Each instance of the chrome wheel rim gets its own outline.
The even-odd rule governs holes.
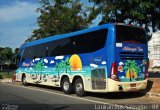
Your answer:
[[[79,82],[76,86],[76,91],[79,93],[81,93],[83,89],[83,85],[80,83]]]
[[[66,80],[63,85],[64,90],[67,91],[69,88],[69,84]]]
[[[26,78],[24,76],[23,81],[24,85],[26,82]]]

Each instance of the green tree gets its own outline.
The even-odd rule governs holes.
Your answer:
[[[16,55],[18,54],[19,48],[15,48],[13,54]]]
[[[0,51],[0,56],[8,60],[10,60],[12,58],[13,54],[12,49],[10,47],[6,47],[2,48],[1,46]]]
[[[87,12],[87,8],[83,7],[83,4],[80,3],[80,0],[51,0],[53,1],[47,0],[41,0],[41,2],[42,6],[37,9],[37,12],[41,14],[40,15],[37,20],[37,21],[39,28],[34,30],[33,31],[31,37],[26,40],[26,42],[51,36],[60,34],[67,33],[83,29],[87,27],[90,22],[89,20],[88,22]]]
[[[132,24],[140,26],[144,26],[147,31],[150,32],[149,27],[151,27],[154,33],[157,30],[155,29],[160,29],[160,21],[159,23],[160,15],[160,7],[159,9],[160,4],[160,0],[90,0],[88,1],[94,3],[95,7],[96,8],[92,8],[92,10],[90,14],[91,17],[97,17],[96,15],[100,14],[102,15],[102,19],[100,23],[101,24],[107,23],[110,22],[118,22]]]
[[[3,49],[4,48],[0,47],[0,56],[2,56]]]

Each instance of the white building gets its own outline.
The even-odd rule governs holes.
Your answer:
[[[160,31],[152,34],[152,38],[148,43],[149,57],[151,65],[149,66],[153,67],[156,66],[160,66],[159,62],[160,64]]]

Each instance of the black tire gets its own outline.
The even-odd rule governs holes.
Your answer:
[[[28,86],[28,83],[26,81],[26,76],[24,75],[22,75],[22,83],[24,86]]]
[[[76,80],[74,84],[74,91],[76,95],[82,97],[86,95],[86,91],[84,91],[84,87],[83,82],[81,78],[80,78],[76,79]]]
[[[68,77],[64,77],[66,78],[62,79],[61,86],[62,89],[65,94],[69,94],[73,93],[73,87],[71,83],[70,82]]]

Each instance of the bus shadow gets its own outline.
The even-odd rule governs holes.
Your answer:
[[[36,84],[29,84],[29,86],[37,87],[40,88],[44,89],[53,90],[57,91],[62,92],[62,89],[58,87],[49,86]]]
[[[137,98],[145,96],[145,93],[137,92],[113,92],[109,93],[90,93],[86,96],[90,96],[98,98],[109,99],[126,99],[133,98]]]
[[[160,72],[156,72],[158,71],[154,72],[149,72],[148,76],[149,75],[148,77],[151,78],[160,78]]]

